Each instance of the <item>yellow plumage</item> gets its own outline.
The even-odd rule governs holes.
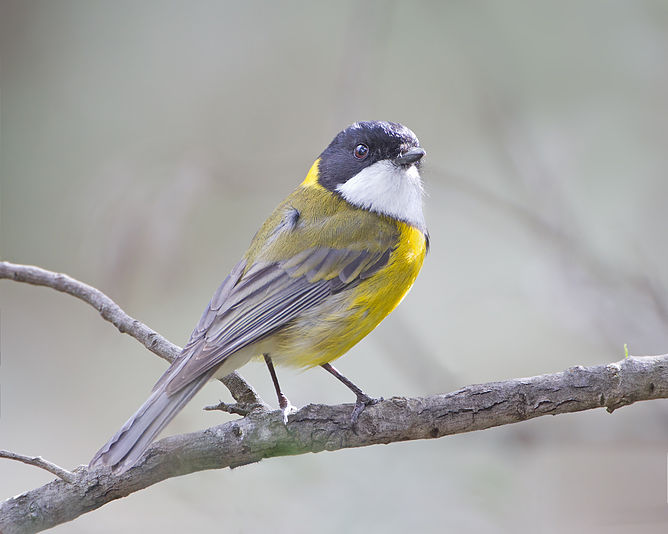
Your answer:
[[[276,336],[275,362],[297,367],[312,367],[333,361],[345,353],[370,332],[401,302],[412,286],[422,265],[426,252],[425,239],[421,232],[403,223],[396,223],[400,230],[399,247],[391,254],[389,264],[364,282],[350,290],[333,297],[321,305],[303,314],[290,326],[280,331]]]
[[[391,250],[387,264],[370,277],[351,288],[329,297],[321,304],[304,312],[290,324],[271,336],[262,346],[278,364],[304,368],[318,366],[340,357],[378,325],[403,299],[413,284],[422,265],[427,249],[425,235],[418,229],[389,217],[352,206],[322,187],[318,182],[318,161],[316,161],[301,186],[280,204],[258,232],[246,256],[248,264],[275,262],[314,248],[357,250]],[[275,230],[282,227],[282,220],[292,210],[299,212],[300,225],[284,233]],[[319,274],[312,282],[322,279],[329,280],[340,275],[340,265]],[[297,270],[295,276],[305,275],[304,270]]]

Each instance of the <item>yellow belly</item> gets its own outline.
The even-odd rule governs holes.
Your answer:
[[[328,297],[322,304],[302,314],[298,318],[265,341],[273,360],[279,364],[305,368],[329,362],[341,356],[375,328],[402,300],[412,286],[422,265],[426,252],[426,240],[422,232],[406,224],[397,222],[400,232],[399,242],[385,267],[353,288]]]

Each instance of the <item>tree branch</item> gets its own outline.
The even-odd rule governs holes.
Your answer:
[[[129,335],[137,340],[150,351],[171,363],[181,353],[181,348],[171,342],[139,321],[131,317],[120,308],[114,301],[101,291],[89,285],[70,277],[66,274],[49,271],[35,266],[23,265],[2,261],[0,265],[0,279],[8,279],[33,285],[44,286],[69,294],[87,303],[97,310],[103,318],[111,323],[121,332]],[[220,379],[229,390],[236,401],[242,404],[265,404],[253,388],[237,372]]]
[[[23,463],[41,468],[57,476],[66,482],[71,483],[75,482],[75,475],[69,471],[66,470],[53,463],[46,460],[40,456],[28,456],[19,454],[4,450],[0,450],[0,458],[15,460]]]
[[[308,405],[289,417],[287,426],[283,422],[281,412],[251,411],[246,417],[198,432],[169,437],[152,444],[136,466],[119,476],[104,467],[92,471],[83,465],[76,469],[71,484],[60,479],[0,503],[0,532],[7,534],[36,532],[62,523],[166,479],[202,470],[241,466],[266,458],[439,437],[514,423],[545,415],[554,415],[604,407],[610,412],[620,407],[642,400],[668,398],[668,355],[624,358],[620,362],[589,367],[575,367],[559,373],[470,386],[448,394],[414,398],[395,397],[366,408],[355,426],[350,425],[351,405]]]

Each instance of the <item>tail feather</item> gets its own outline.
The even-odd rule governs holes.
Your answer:
[[[93,468],[102,465],[111,466],[115,472],[120,474],[134,465],[155,438],[183,407],[204,385],[213,373],[207,373],[173,394],[167,394],[164,385],[153,392],[146,401],[137,411],[105,445],[98,451],[90,462],[89,467]]]

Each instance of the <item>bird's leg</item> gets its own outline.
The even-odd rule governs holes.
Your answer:
[[[264,354],[264,359],[270,373],[276,392],[279,406],[283,413],[283,420],[287,425],[288,414],[296,412],[295,408],[281,390],[271,358],[268,354]]]
[[[355,424],[359,416],[366,407],[380,402],[383,399],[375,399],[369,396],[365,393],[357,386],[343,375],[329,363],[327,363],[320,366],[334,376],[351,390],[356,396],[356,404],[351,416],[351,422]]]

